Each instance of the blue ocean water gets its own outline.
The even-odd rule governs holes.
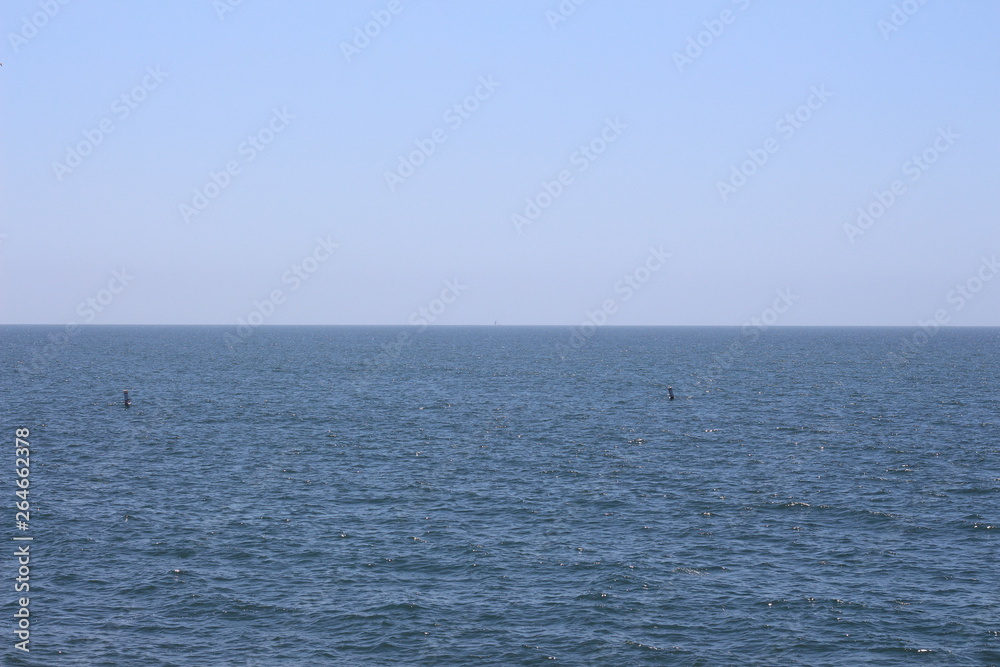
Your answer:
[[[2,421],[8,441],[8,538],[14,537],[14,430],[31,430],[31,654],[14,650],[15,558],[4,557],[5,656],[11,665],[450,665],[999,664],[1000,652],[1000,329],[944,329],[929,335],[905,328],[604,328],[575,335],[569,327],[270,327],[239,338],[231,327],[0,327]],[[130,388],[133,406],[124,409],[121,390]]]

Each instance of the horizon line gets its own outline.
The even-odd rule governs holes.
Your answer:
[[[131,327],[205,327],[228,328],[248,326],[252,329],[300,327],[385,327],[415,329],[472,327],[481,328],[509,327],[530,328],[552,327],[577,328],[585,324],[498,324],[426,324],[422,325],[406,324],[375,324],[367,323],[309,324],[305,323],[248,325],[244,324],[196,323],[0,323],[0,327],[57,327],[70,328]],[[594,327],[598,329],[615,328],[726,328],[785,329],[808,328],[899,328],[918,329],[926,327],[919,324],[785,324],[764,325],[744,324],[606,324]],[[938,328],[947,329],[980,328],[1000,328],[1000,324],[966,325],[942,324]]]

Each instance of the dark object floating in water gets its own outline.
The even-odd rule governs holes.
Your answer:
[[[674,394],[672,388],[673,387],[668,386],[668,392],[669,400],[674,400]]]
[[[131,400],[129,394],[129,390],[124,390],[124,406],[128,409],[131,405]]]

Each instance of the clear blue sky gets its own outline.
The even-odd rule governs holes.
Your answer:
[[[190,0],[166,3],[11,0],[2,5],[0,166],[0,323],[235,323],[258,309],[267,324],[406,324],[424,307],[442,324],[577,324],[611,300],[608,324],[741,324],[772,307],[781,291],[794,297],[775,323],[782,325],[915,325],[943,310],[950,325],[1000,325],[1000,276],[990,259],[1000,252],[997,182],[1000,147],[1000,3],[908,0],[639,2],[586,1],[562,18],[559,0],[512,2],[287,2]],[[397,169],[418,144],[435,148],[411,173]],[[857,226],[858,208],[878,211],[885,207],[865,228]],[[528,223],[529,199],[548,206]],[[925,152],[933,164],[911,162]]]

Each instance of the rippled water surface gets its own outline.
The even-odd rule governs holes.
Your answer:
[[[1000,664],[1000,329],[948,329],[918,340],[904,365],[890,361],[915,331],[904,329],[603,328],[574,348],[568,328],[280,327],[255,329],[244,340],[222,327],[92,327],[68,333],[60,327],[1,327],[3,427],[12,445],[15,427],[32,430],[32,653],[9,664],[68,665],[877,664]],[[4,605],[13,613],[14,559],[7,557]],[[4,656],[14,656],[13,622],[9,621]],[[16,535],[11,494],[7,535]],[[13,448],[5,465],[13,494]],[[124,388],[131,388],[132,408],[121,406]]]

